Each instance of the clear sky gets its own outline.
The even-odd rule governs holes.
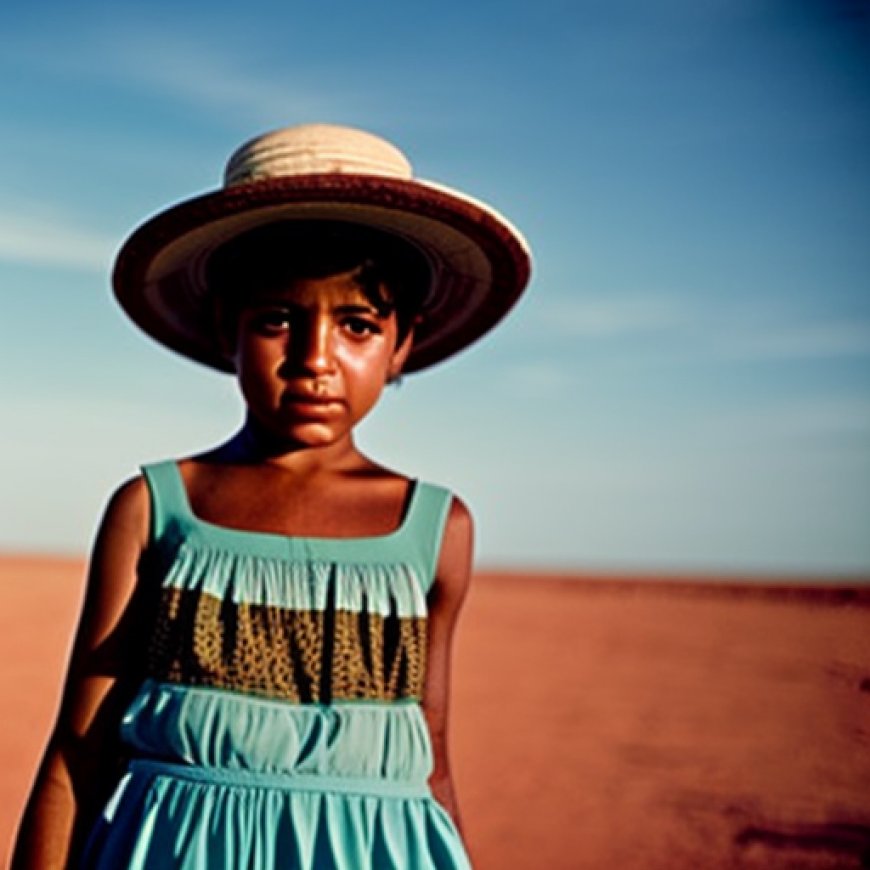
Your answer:
[[[124,322],[108,290],[113,254],[131,228],[164,205],[217,187],[228,153],[253,134],[288,124],[317,121],[357,125],[390,138],[406,151],[419,174],[492,202],[525,232],[536,254],[534,284],[503,326],[461,357],[405,381],[363,426],[362,441],[373,455],[411,474],[453,485],[476,510],[481,565],[583,569],[870,573],[870,12],[860,0],[608,0],[439,2],[53,2],[6,3],[0,37],[0,340],[3,450],[0,454],[0,549],[84,553],[108,492],[144,462],[214,445],[236,426],[242,413],[231,381],[162,350]]]

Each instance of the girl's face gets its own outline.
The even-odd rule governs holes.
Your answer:
[[[319,447],[343,443],[352,444],[351,430],[375,405],[389,379],[398,375],[412,344],[410,335],[397,347],[397,327],[395,313],[380,314],[357,285],[351,272],[324,278],[299,279],[286,286],[255,289],[240,308],[231,355],[235,361],[238,380],[251,417],[270,435],[288,444],[288,448]]]

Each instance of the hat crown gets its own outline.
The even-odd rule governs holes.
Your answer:
[[[350,174],[412,179],[412,166],[401,150],[382,138],[358,129],[342,126],[323,124],[309,124],[280,129],[251,139],[236,150],[229,159],[224,174],[224,187],[232,187],[269,179],[316,174]]]

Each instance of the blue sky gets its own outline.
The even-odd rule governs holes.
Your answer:
[[[216,187],[228,153],[251,135],[286,124],[319,121],[357,125],[390,138],[406,151],[420,176],[458,187],[499,207],[525,232],[536,254],[534,284],[504,325],[462,357],[414,377],[389,394],[360,434],[370,453],[412,474],[453,485],[476,510],[480,564],[598,570],[870,573],[870,15],[866,3],[814,0],[684,0],[463,3],[95,3],[7,4],[0,41],[0,356],[5,450],[0,455],[0,549],[84,553],[108,492],[145,461],[193,452],[217,442],[236,426],[242,412],[231,381],[162,351],[123,320],[108,291],[113,254],[131,228],[164,205]]]

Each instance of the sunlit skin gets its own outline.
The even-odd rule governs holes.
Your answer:
[[[395,314],[379,314],[348,274],[296,281],[286,287],[247,287],[247,302],[222,332],[226,353],[234,361],[247,412],[240,431],[216,449],[178,463],[192,508],[201,519],[223,526],[257,532],[316,537],[362,537],[389,533],[400,525],[411,487],[409,479],[373,462],[357,450],[352,430],[376,404],[389,379],[399,374],[413,341],[412,334],[399,343]],[[142,476],[119,487],[106,508],[90,561],[87,598],[76,638],[61,709],[20,828],[12,870],[63,870],[69,866],[117,777],[118,721],[142,677],[137,651],[147,647],[147,620],[138,619],[143,589],[137,572],[150,535],[150,498]],[[447,753],[450,652],[454,627],[470,578],[473,529],[469,510],[455,497],[450,508],[429,603],[427,667],[423,706],[432,739],[434,770],[429,782],[434,795],[459,823]]]
[[[394,313],[382,317],[348,273],[327,278],[298,280],[288,287],[258,290],[240,312],[230,349],[248,411],[248,424],[285,446],[287,452],[308,448],[331,448],[335,454],[353,449],[352,429],[375,406],[387,381],[398,374],[411,346],[410,334],[397,346],[397,325]]]

